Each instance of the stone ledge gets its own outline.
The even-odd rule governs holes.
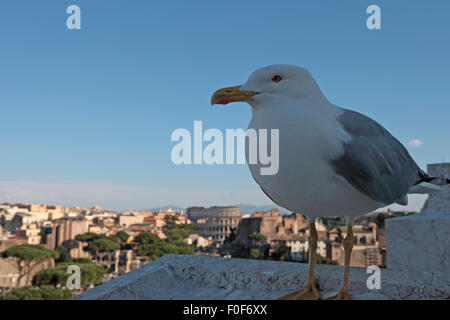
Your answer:
[[[425,271],[431,270],[443,273],[450,277],[450,238],[447,233],[450,228],[450,215],[446,214],[440,214],[420,213],[414,215],[386,220],[386,235],[387,257],[387,264],[390,269],[400,270]]]
[[[307,272],[307,264],[300,263],[219,258],[184,255],[167,255],[125,275],[119,277],[77,296],[73,300],[104,300],[150,299],[163,300],[169,299],[190,300],[243,299],[256,300],[274,299],[301,288],[306,280]],[[366,282],[369,275],[364,268],[350,268],[350,293],[353,299],[450,299],[450,277],[437,272],[422,272],[400,271],[381,269],[381,290],[367,290]],[[315,273],[320,287],[324,295],[329,295],[338,290],[343,270],[343,266],[317,265]]]

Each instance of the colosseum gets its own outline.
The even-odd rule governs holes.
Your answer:
[[[214,206],[209,208],[201,207],[194,207],[188,208],[187,212],[189,218],[195,226],[196,233],[208,239],[219,242],[223,242],[231,233],[232,229],[237,230],[241,220],[242,216],[239,208],[235,206],[228,206],[222,207]]]

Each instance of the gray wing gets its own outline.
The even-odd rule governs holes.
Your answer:
[[[387,204],[391,204],[398,201],[403,198],[417,179],[418,175],[422,172],[403,145],[396,139],[383,127],[373,120],[357,112],[349,110],[342,109],[343,113],[338,119],[342,126],[352,138],[352,141],[344,145],[345,151],[344,155],[338,159],[334,159],[332,162],[337,173],[344,177],[352,186],[372,199]]]

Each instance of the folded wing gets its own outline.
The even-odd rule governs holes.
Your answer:
[[[407,204],[406,194],[418,179],[419,173],[423,173],[401,143],[396,139],[383,127],[373,120],[357,112],[342,108],[343,113],[338,119],[344,129],[353,139],[348,143],[344,144],[344,153],[340,158],[331,160],[336,172],[343,177],[355,188],[372,199],[388,205],[396,202],[402,204]]]

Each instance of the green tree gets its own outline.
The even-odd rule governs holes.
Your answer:
[[[248,238],[249,240],[260,241],[265,241],[267,240],[267,236],[263,234],[254,232],[255,233],[253,233],[249,235],[248,234]]]
[[[172,228],[166,229],[165,232],[164,232],[167,237],[167,240],[170,242],[179,242],[188,237],[191,233],[192,232],[188,229],[180,227],[174,227]]]
[[[33,278],[33,284],[40,287],[46,285],[51,285],[56,287],[65,286],[67,282],[67,279],[72,275],[67,272],[67,268],[72,265],[77,265],[80,269],[81,274],[80,277],[80,284],[84,290],[91,285],[96,285],[102,283],[107,270],[102,266],[97,265],[90,260],[80,260],[80,262],[72,261],[57,264],[54,268],[47,269],[39,271]]]
[[[274,260],[281,261],[289,261],[290,259],[290,254],[291,248],[285,245],[286,244],[282,244],[272,253],[272,257]]]
[[[117,238],[118,236],[121,242],[125,242],[127,241],[129,237],[128,233],[124,232],[126,231],[121,230],[116,234]]]
[[[335,265],[339,264],[337,262],[330,259],[317,254],[316,253],[315,263],[318,264],[322,264]]]
[[[141,244],[148,244],[160,241],[161,240],[157,235],[150,232],[141,232],[135,239],[135,241]]]
[[[69,253],[69,250],[64,246],[59,246],[55,248],[55,252],[57,253],[58,257],[55,259],[59,262],[62,262],[66,260]]]
[[[105,238],[115,242],[116,243],[120,245],[121,241],[122,242],[120,238],[116,235],[112,236]]]
[[[137,255],[142,256],[147,256],[154,260],[167,254],[193,254],[195,250],[195,246],[184,243],[183,240],[189,236],[192,232],[191,226],[187,224],[179,225],[175,223],[173,217],[168,217],[166,220],[166,225],[164,232],[167,237],[166,239],[161,239],[156,235],[150,232],[142,232],[134,239],[141,244],[137,250]]]
[[[19,276],[17,282],[16,287],[18,287],[22,278],[26,276],[26,284],[28,284],[30,280],[30,276],[35,267],[40,263],[48,260],[58,258],[59,256],[58,252],[50,250],[40,245],[34,245],[25,244],[21,245],[17,245],[9,248],[1,253],[1,257],[8,259],[11,259],[17,268],[19,273]]]
[[[195,249],[193,245],[189,245],[183,242],[177,243],[170,242],[166,241],[155,242],[157,243],[145,244],[138,247],[137,252],[137,256],[147,256],[154,260],[159,258],[167,254],[193,254]]]
[[[99,238],[101,239],[94,240],[88,243],[87,250],[88,251],[92,253],[102,252],[119,250],[120,248],[119,244],[113,240],[106,238]]]
[[[75,239],[81,242],[91,242],[95,240],[107,238],[106,237],[105,235],[88,232],[86,233],[80,234],[76,236],[75,235]]]
[[[85,258],[72,258],[66,261],[66,262],[75,264],[82,263],[95,263],[91,260],[93,259]]]
[[[260,257],[260,253],[261,254],[259,249],[251,249],[250,254],[252,258],[257,259]]]
[[[154,260],[164,255],[165,254],[161,246],[162,245],[148,244],[143,244],[138,247],[136,253],[139,256],[147,256]]]
[[[164,219],[166,223],[166,225],[169,224],[174,223],[180,219],[175,215],[166,215]]]
[[[0,300],[65,300],[71,298],[72,294],[70,290],[66,289],[59,289],[52,286],[43,286],[39,288],[29,286],[15,289],[9,292],[5,295],[0,298]]]

